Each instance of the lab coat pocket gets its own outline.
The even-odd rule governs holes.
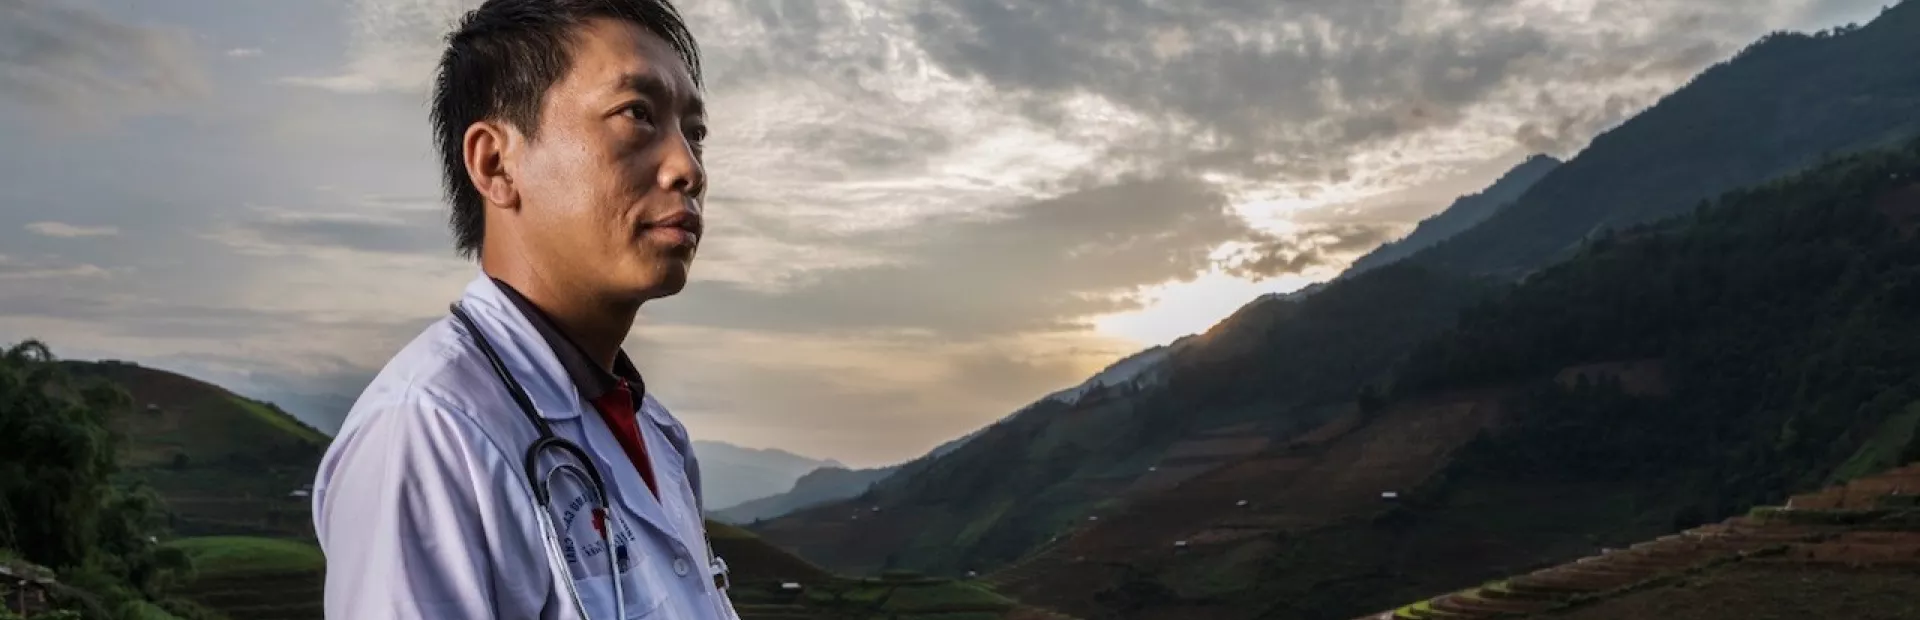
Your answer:
[[[663,590],[645,577],[645,566],[636,566],[621,575],[621,598],[624,602],[624,614],[618,617],[624,620],[636,620],[655,617],[665,599]],[[615,618],[613,583],[611,577],[601,576],[576,579],[573,584],[591,619]]]

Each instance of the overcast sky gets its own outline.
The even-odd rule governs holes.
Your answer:
[[[646,309],[629,346],[656,393],[700,437],[871,466],[906,459],[1084,377],[1131,351],[1203,329],[1252,297],[1329,277],[1355,256],[1538,151],[1563,156],[1770,29],[1812,30],[1871,18],[1887,0],[687,0],[680,3],[704,49],[711,108],[709,232],[687,291]],[[62,357],[129,359],[184,372],[287,405],[329,430],[374,371],[457,295],[476,270],[452,254],[423,105],[438,36],[474,0],[0,0],[0,342],[41,337]]]

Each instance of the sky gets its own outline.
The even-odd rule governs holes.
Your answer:
[[[702,49],[709,103],[707,235],[685,292],[647,305],[627,345],[655,393],[698,437],[869,466],[901,462],[1081,380],[1124,355],[1204,329],[1254,297],[1330,278],[1351,260],[1537,152],[1569,158],[1591,139],[1771,30],[1813,30],[1871,19],[1888,0],[683,0],[678,3]],[[0,344],[38,337],[64,358],[129,360],[186,373],[284,406],[329,432],[388,356],[437,318],[478,270],[453,252],[426,120],[426,95],[440,37],[477,0],[0,0],[0,278]]]

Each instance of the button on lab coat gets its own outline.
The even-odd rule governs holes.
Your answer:
[[[325,614],[328,619],[528,619],[581,620],[573,610],[574,591],[595,620],[616,619],[608,556],[585,498],[587,486],[555,475],[550,511],[564,549],[565,562],[550,562],[522,458],[537,434],[460,322],[449,316],[433,324],[400,351],[362,393],[321,462],[312,493],[314,526],[326,557]],[[698,496],[698,466],[684,427],[650,395],[642,399],[642,431],[660,490],[657,501],[609,429],[580,394],[543,338],[484,274],[468,286],[461,302],[556,434],[585,448],[609,488],[616,517],[603,524],[625,547],[626,564],[620,575],[626,619],[739,620],[725,593],[716,589]],[[542,452],[540,473],[573,461],[552,450]]]

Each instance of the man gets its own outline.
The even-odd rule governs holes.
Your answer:
[[[319,467],[313,492],[314,524],[327,560],[325,617],[340,619],[575,619],[738,620],[723,588],[726,571],[705,540],[697,466],[685,430],[650,394],[621,347],[642,304],[681,291],[700,239],[705,178],[700,157],[706,130],[696,44],[667,0],[488,0],[459,23],[440,62],[431,112],[459,250],[482,266],[450,316],[430,326],[395,356],[359,398]]]

